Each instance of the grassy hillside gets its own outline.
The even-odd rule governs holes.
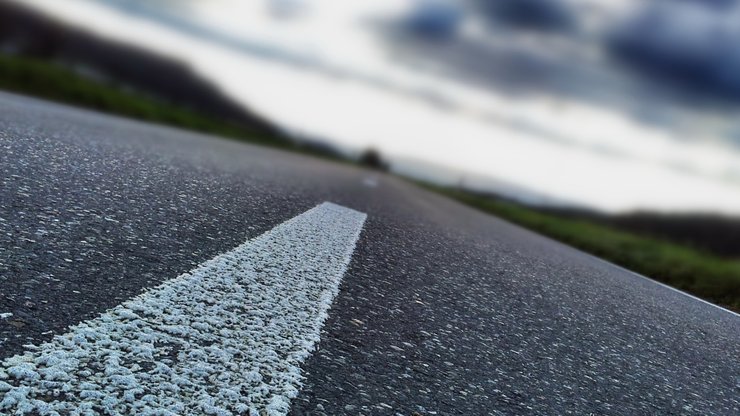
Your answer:
[[[541,212],[515,204],[456,190],[434,187],[431,188],[478,209],[498,216],[581,249],[595,255],[707,300],[740,312],[740,261],[725,259],[677,244],[638,235],[588,221],[561,217],[556,215]]]
[[[0,88],[94,109],[105,112],[122,115],[143,120],[157,122],[204,132],[233,137],[240,137],[250,132],[175,106],[129,92],[125,92],[118,88],[89,80],[55,64],[40,60],[10,56],[0,56]],[[259,137],[258,140],[269,141],[277,141],[277,138]]]
[[[65,68],[43,60],[21,57],[0,55],[0,89],[22,93],[114,114],[232,138],[275,147],[288,148],[327,157],[337,157],[326,149],[315,149],[309,146],[300,146],[283,137],[249,129],[132,92],[125,91],[120,88],[83,77]]]
[[[566,218],[584,220],[616,229],[649,237],[672,242],[684,246],[689,247],[727,259],[740,259],[740,217],[735,217],[706,213],[666,213],[646,211],[636,211],[618,214],[607,214],[589,210],[566,207],[542,207],[539,211]]]

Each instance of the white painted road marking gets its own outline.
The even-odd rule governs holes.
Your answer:
[[[0,366],[0,413],[55,415],[135,414],[139,415],[208,414],[282,415],[288,412],[290,399],[297,395],[301,380],[300,366],[310,354],[319,339],[320,330],[349,262],[366,217],[363,213],[329,203],[324,203],[225,253],[93,319],[71,328],[70,332],[24,354],[7,359]]]
[[[363,184],[368,187],[374,188],[378,186],[378,178],[375,176],[368,176],[370,177],[365,177],[363,180]]]

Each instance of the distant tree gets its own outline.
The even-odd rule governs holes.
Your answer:
[[[388,169],[388,164],[384,161],[382,157],[378,151],[374,149],[366,149],[360,156],[358,160],[360,164],[370,168],[378,170],[387,171]]]

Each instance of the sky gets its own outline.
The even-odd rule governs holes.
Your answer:
[[[136,0],[23,0],[28,4],[109,38],[125,41],[186,62],[229,96],[299,137],[324,140],[352,156],[372,147],[380,151],[397,173],[476,190],[496,192],[531,203],[574,205],[613,213],[637,210],[673,212],[709,212],[740,216],[740,126],[736,120],[740,91],[740,54],[730,52],[740,39],[736,25],[740,9],[729,0],[694,1],[522,0],[417,0],[210,0],[206,1]]]

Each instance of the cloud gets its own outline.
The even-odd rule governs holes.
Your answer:
[[[270,12],[273,17],[283,19],[293,19],[308,13],[310,6],[308,2],[301,0],[269,0],[267,4]]]
[[[404,18],[403,27],[412,33],[426,37],[433,38],[446,38],[453,37],[456,33],[465,15],[464,11],[458,2],[447,0],[422,0],[416,2],[409,12]]]
[[[737,2],[729,0],[700,1],[696,0],[672,0],[652,3],[613,29],[607,37],[607,48],[612,55],[644,73],[663,79],[675,81],[687,87],[740,98],[740,51],[737,47],[740,43],[740,27],[736,24],[740,16],[740,7]]]
[[[559,0],[471,0],[474,6],[491,24],[512,26],[521,29],[551,32],[568,32],[574,30],[578,25],[576,15],[569,4]]]

